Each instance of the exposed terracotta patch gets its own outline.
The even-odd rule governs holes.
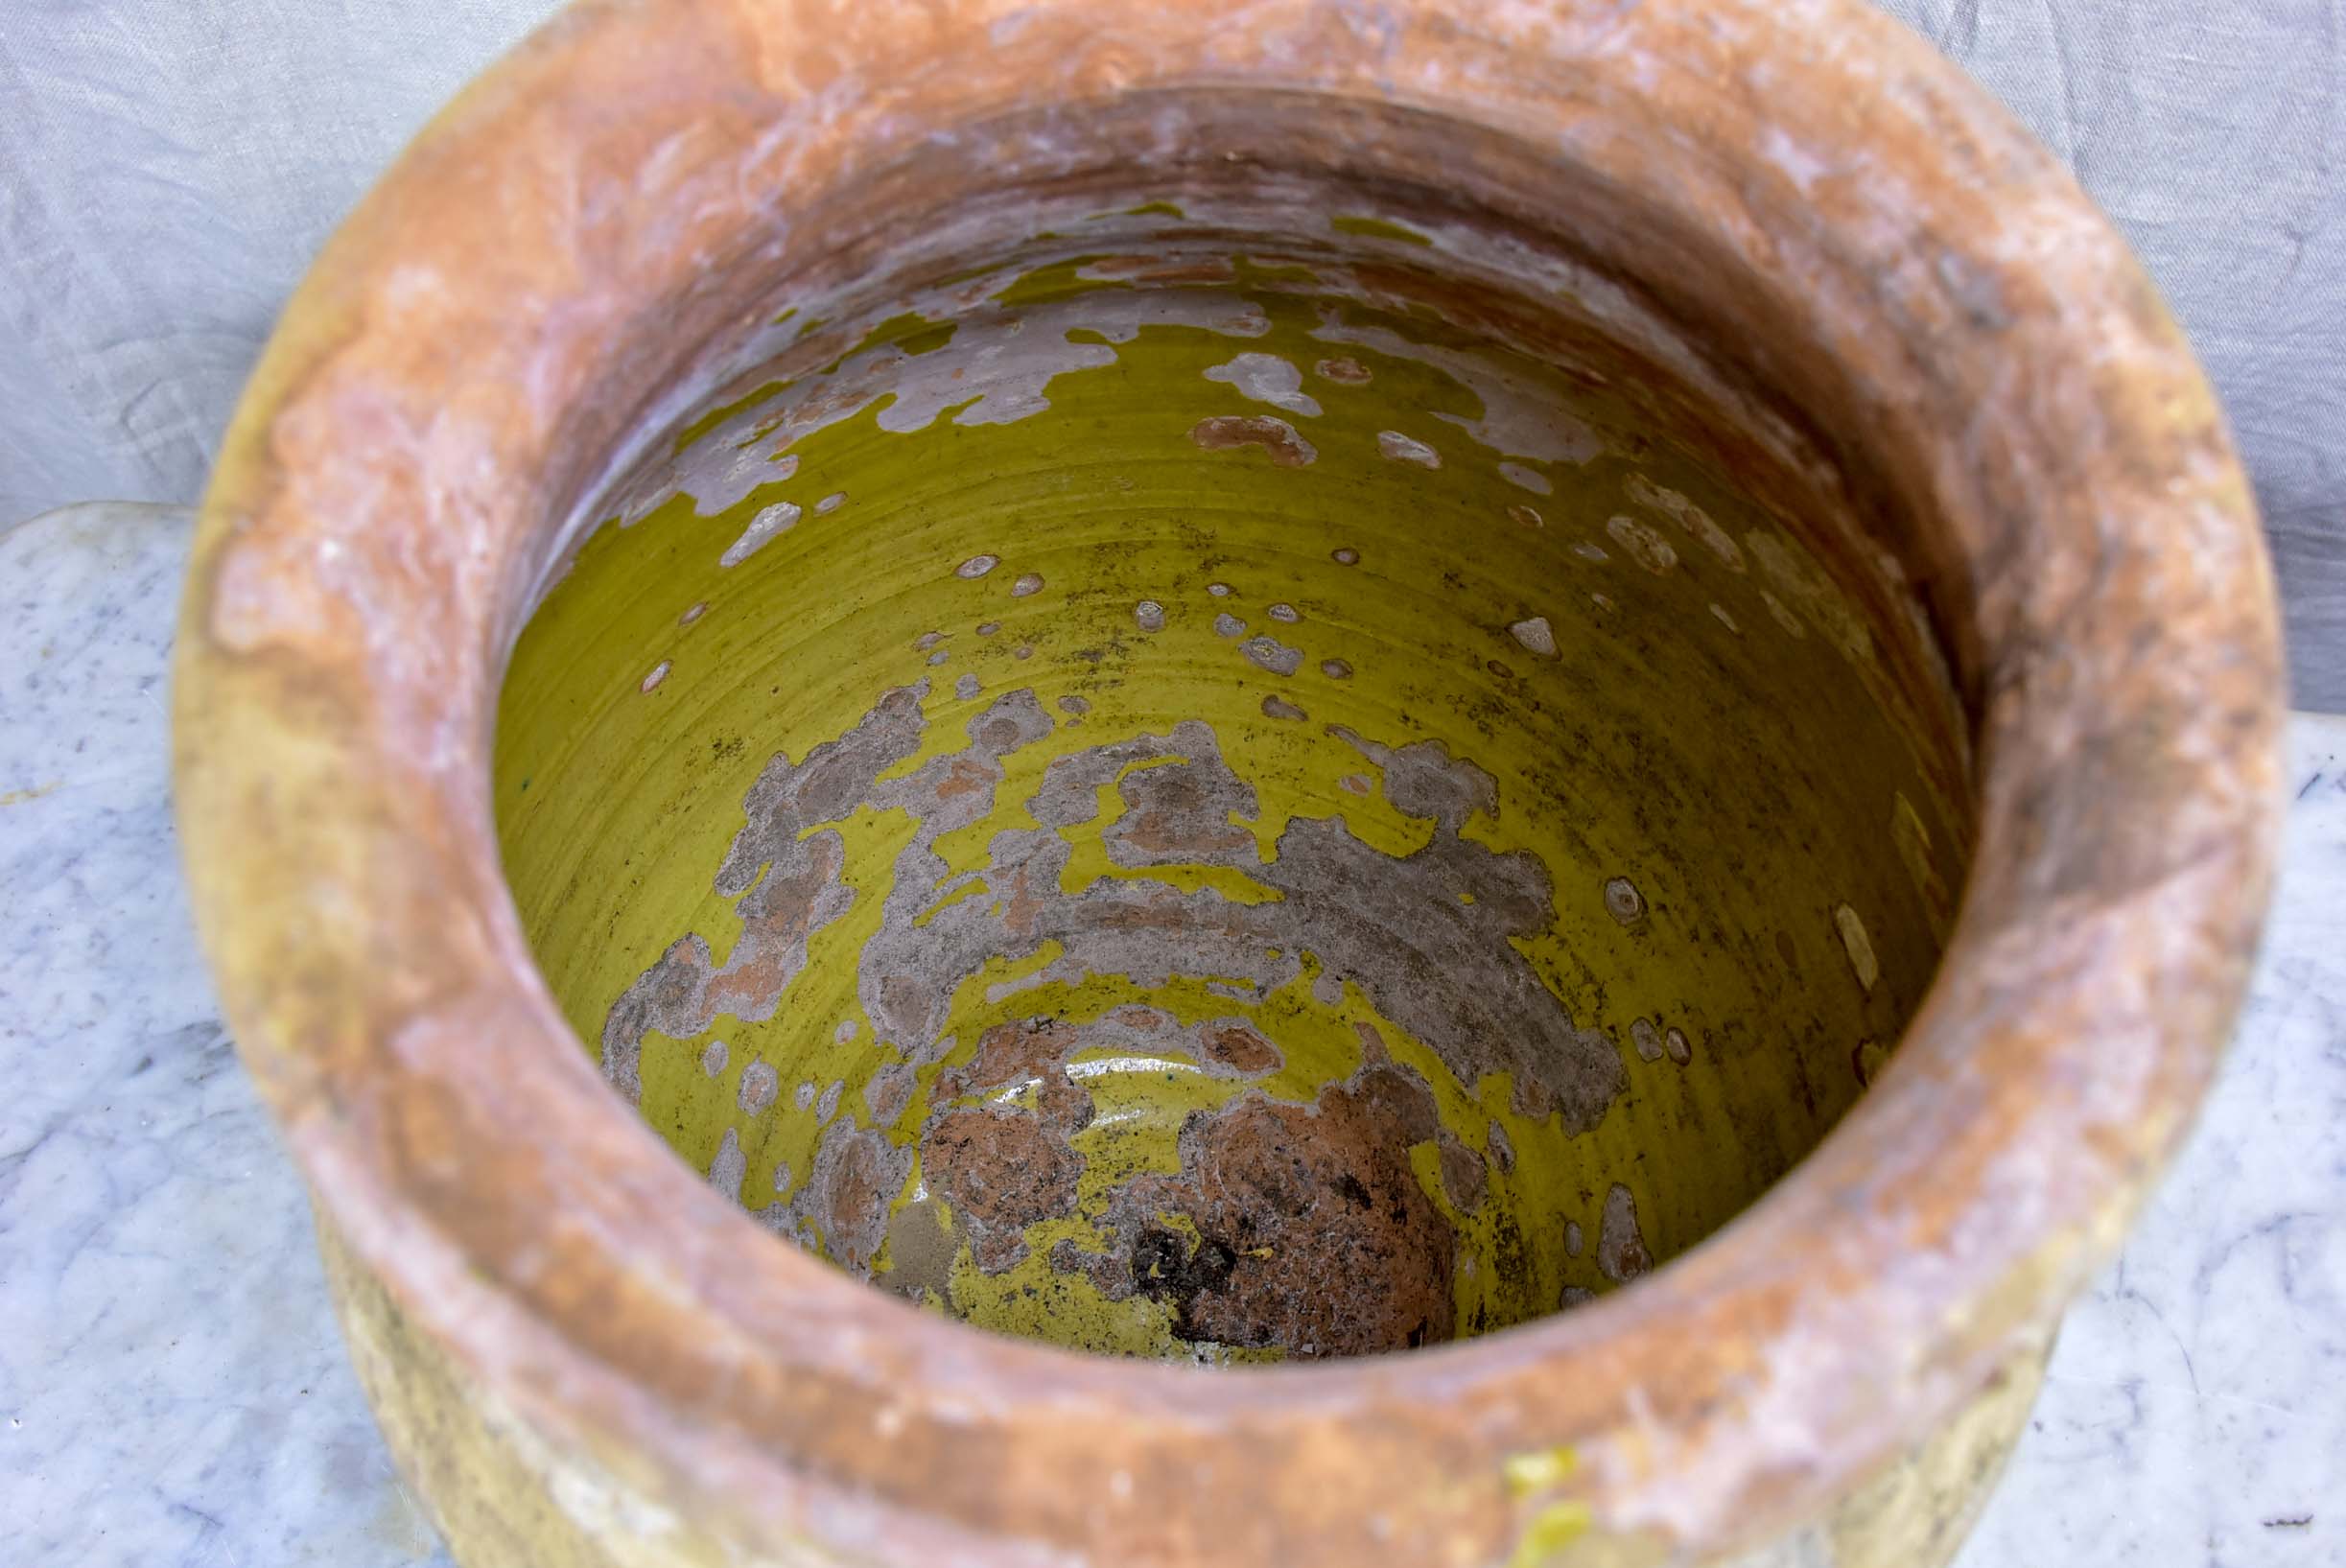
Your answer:
[[[1444,1190],[1451,1203],[1465,1214],[1473,1215],[1480,1210],[1488,1191],[1488,1173],[1483,1158],[1456,1137],[1445,1133],[1441,1135],[1438,1146],[1438,1161]]]
[[[1203,1027],[1200,1037],[1207,1057],[1245,1075],[1256,1075],[1276,1070],[1282,1063],[1281,1054],[1272,1042],[1243,1023]]]
[[[1086,1273],[1112,1299],[1141,1294],[1171,1302],[1179,1337],[1237,1346],[1277,1346],[1302,1359],[1401,1349],[1451,1337],[1456,1235],[1411,1171],[1407,1151],[1441,1131],[1431,1092],[1405,1068],[1368,1066],[1347,1083],[1328,1086],[1310,1108],[1273,1102],[1250,1093],[1219,1112],[1195,1113],[1181,1131],[1181,1175],[1143,1177],[1118,1194],[1112,1216],[1119,1246],[1103,1256],[1062,1245],[1053,1254],[1054,1267]],[[1187,1226],[1167,1226],[1167,1215],[1180,1215]]]
[[[1282,676],[1294,674],[1301,666],[1303,657],[1301,649],[1281,643],[1266,635],[1257,635],[1241,644],[1241,650],[1249,660],[1259,667]]]
[[[898,1150],[878,1131],[850,1129],[823,1139],[802,1202],[789,1205],[798,1215],[817,1218],[827,1254],[841,1266],[859,1273],[867,1270],[879,1251],[887,1229],[889,1205],[902,1187],[909,1167],[909,1151]]]
[[[1443,464],[1438,451],[1428,444],[1399,432],[1388,430],[1379,433],[1377,438],[1379,452],[1385,458],[1438,471]]]
[[[1545,617],[1535,616],[1512,624],[1509,629],[1511,634],[1519,644],[1537,657],[1553,660],[1560,656],[1552,626]]]
[[[1771,619],[1795,641],[1804,640],[1806,633],[1801,621],[1772,592],[1762,590],[1760,597]]]
[[[1277,466],[1299,467],[1314,461],[1318,451],[1284,420],[1265,415],[1221,415],[1201,420],[1190,432],[1191,438],[1199,447],[1208,450],[1229,450],[1252,445],[1262,447]]]
[[[877,1284],[917,1300],[929,1291],[943,1298],[949,1289],[951,1267],[959,1248],[959,1240],[949,1232],[943,1204],[930,1198],[905,1204],[891,1216],[886,1244],[891,1267],[876,1280]]]
[[[1880,977],[1880,966],[1864,922],[1852,905],[1844,903],[1835,907],[1833,918],[1850,965],[1863,989],[1871,992]]]
[[[803,515],[800,505],[787,502],[778,502],[763,508],[755,516],[739,537],[721,553],[719,565],[728,568],[738,566],[761,550],[774,538],[793,527]]]
[[[1673,520],[1712,552],[1728,570],[1740,573],[1747,571],[1742,551],[1733,539],[1703,509],[1677,491],[1655,484],[1640,474],[1631,474],[1624,486],[1634,501]]]
[[[1633,1195],[1626,1185],[1616,1182],[1608,1188],[1602,1212],[1597,1251],[1598,1265],[1607,1279],[1624,1284],[1652,1270],[1653,1258],[1640,1232]]]
[[[974,1260],[987,1273],[999,1273],[1026,1256],[1025,1227],[1073,1212],[1082,1160],[1067,1145],[1067,1130],[1049,1124],[1039,1113],[1013,1108],[950,1110],[932,1121],[922,1141],[922,1169],[930,1188],[945,1198],[967,1231]]]
[[[1617,515],[1607,520],[1607,531],[1643,568],[1657,574],[1669,572],[1677,562],[1677,552],[1659,533],[1648,526],[1627,516]]]
[[[1230,282],[1236,274],[1229,259],[1217,256],[1129,255],[1101,257],[1084,267],[1082,276],[1098,279],[1115,279],[1149,285],[1204,284]]]
[[[773,1104],[779,1094],[779,1076],[774,1066],[762,1061],[750,1063],[744,1069],[737,1090],[737,1103],[739,1110],[752,1116],[760,1115]]]
[[[983,1033],[972,1060],[960,1066],[948,1068],[938,1076],[939,1088],[950,1097],[1052,1076],[1076,1042],[1076,1031],[1052,1019],[1030,1023],[1015,1022],[998,1025]]]

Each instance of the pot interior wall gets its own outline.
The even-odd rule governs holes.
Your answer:
[[[1232,219],[1186,197],[1066,218],[906,284],[786,312],[737,351],[734,375],[612,488],[515,645],[503,696],[494,789],[509,881],[551,988],[616,1087],[678,1155],[772,1231],[897,1293],[987,1327],[1106,1352],[1230,1362],[1384,1351],[1499,1329],[1618,1287],[1711,1233],[1791,1168],[1863,1091],[1930,980],[1966,860],[1963,758],[1945,696],[1893,671],[1934,667],[1891,565],[1863,549],[1863,518],[1796,488],[1751,416],[1704,400],[1657,350],[1558,289],[1497,277],[1473,234],[1363,208]]]

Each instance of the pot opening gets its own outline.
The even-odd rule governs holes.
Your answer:
[[[707,387],[605,491],[515,645],[502,698],[494,790],[508,880],[549,984],[613,1085],[684,1160],[771,1231],[887,1290],[984,1327],[1096,1351],[1228,1363],[1391,1351],[1504,1328],[1617,1289],[1719,1229],[1813,1148],[1884,1064],[1937,963],[1972,838],[1961,727],[1922,616],[1838,465],[1644,293],[1556,240],[1430,194],[1274,180],[1184,179],[1111,201],[1087,189],[934,222],[854,284],[779,280]]]

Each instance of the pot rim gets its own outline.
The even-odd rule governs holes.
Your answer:
[[[1236,1543],[1266,1557],[1491,1559],[1555,1523],[1699,1553],[1748,1541],[1847,1489],[1976,1392],[2103,1257],[2200,1098],[2245,981],[2272,868],[2282,691],[2273,596],[2254,507],[2196,364],[2118,238],[2060,168],[1958,70],[1862,0],[1747,0],[1387,6],[1382,35],[1314,0],[1129,8],[1111,0],[872,0],[845,18],[809,0],[599,0],[562,12],[438,116],[332,241],[282,319],[235,419],[204,504],[174,667],[178,812],[196,914],[230,1023],[329,1224],[483,1391],[652,1495],[725,1510],[758,1540],[853,1545],[927,1530],[974,1562],[1058,1551],[1205,1556],[1213,1516],[1265,1510]],[[588,484],[562,438],[628,316],[804,192],[856,177],[856,140],[974,123],[981,107],[1212,90],[1392,100],[1545,147],[1593,179],[1655,181],[1654,200],[1734,248],[1769,289],[1815,268],[1812,328],[1854,386],[1918,423],[1966,409],[1962,439],[1910,442],[1911,468],[1954,567],[1942,586],[1981,753],[1975,868],[1938,973],[1882,1079],[1795,1169],[1720,1232],[1631,1287],[1571,1313],[1409,1355],[1247,1371],[1119,1363],[988,1334],[925,1314],[758,1232],[611,1095],[538,977],[500,872],[485,783],[497,681],[549,501]],[[1587,131],[1591,104],[1684,127],[1685,146],[1626,148]],[[734,204],[679,209],[721,169]]]

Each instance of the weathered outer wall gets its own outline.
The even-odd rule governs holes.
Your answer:
[[[744,1556],[739,1537],[655,1504],[641,1473],[608,1466],[624,1448],[598,1456],[558,1447],[452,1362],[441,1345],[422,1335],[321,1219],[318,1233],[328,1279],[363,1387],[407,1480],[416,1488],[462,1568],[822,1568],[884,1559],[831,1553],[811,1542]],[[1936,1568],[1951,1558],[1988,1495],[2026,1420],[2040,1382],[2049,1341],[2026,1342],[1978,1394],[1921,1441],[1818,1518],[1766,1548],[1701,1559],[1679,1559],[1682,1568]],[[1505,1568],[1646,1568],[1669,1559],[1654,1544],[1591,1542],[1583,1534],[1581,1511],[1571,1508],[1550,1516],[1545,1534],[1528,1533]]]

